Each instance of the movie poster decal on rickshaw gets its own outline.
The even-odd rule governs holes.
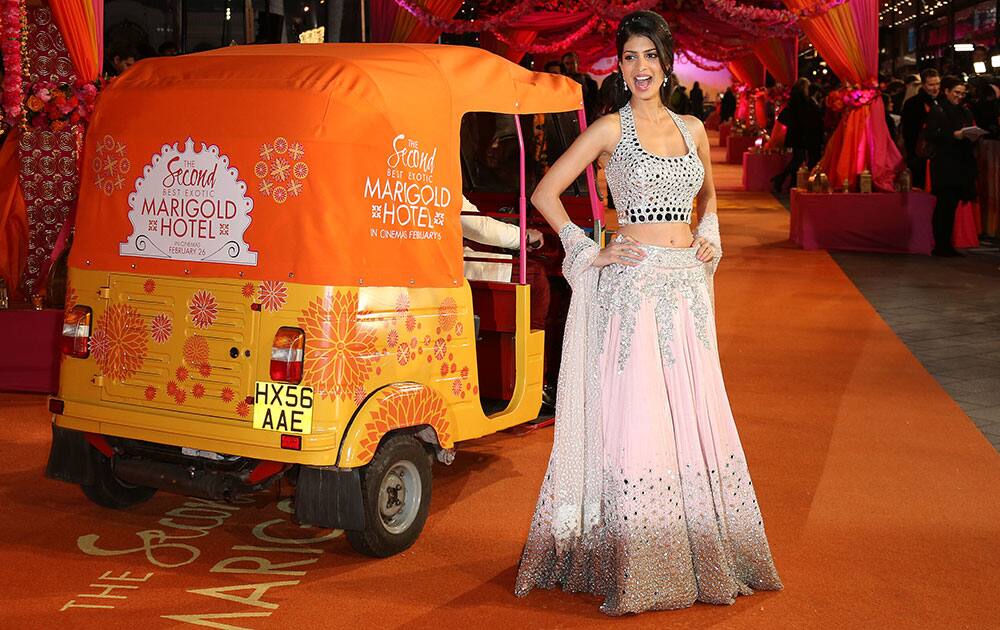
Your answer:
[[[446,211],[452,200],[450,188],[434,184],[437,147],[424,147],[418,140],[401,133],[393,137],[391,148],[387,155],[384,176],[366,177],[363,194],[366,201],[370,201],[372,225],[368,236],[382,240],[442,240],[442,230],[445,224]]]
[[[135,180],[135,188],[128,198],[132,234],[120,246],[120,255],[185,261],[212,262],[257,266],[257,252],[251,251],[243,236],[250,224],[253,201],[247,194],[247,184],[241,180],[237,169],[230,166],[229,157],[221,153],[218,146],[202,143],[196,151],[194,139],[188,137],[182,149],[178,143],[164,145],[143,169],[143,175]]]

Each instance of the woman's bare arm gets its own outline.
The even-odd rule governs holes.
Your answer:
[[[697,196],[695,209],[700,221],[706,213],[712,213],[717,212],[717,201],[712,170],[710,142],[703,124],[700,120],[692,116],[683,116],[690,130],[695,141],[698,154],[703,164],[705,174],[702,186]]]
[[[557,232],[571,220],[560,200],[560,196],[590,164],[603,154],[613,152],[620,136],[620,124],[617,116],[607,115],[600,118],[583,132],[550,168],[535,189],[531,197],[531,203],[542,215],[553,229]]]

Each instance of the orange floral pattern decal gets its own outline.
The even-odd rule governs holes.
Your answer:
[[[300,142],[290,142],[282,137],[277,137],[273,142],[262,145],[259,152],[260,159],[254,166],[254,174],[259,180],[259,189],[265,195],[271,197],[275,203],[282,204],[290,197],[297,197],[302,193],[309,170],[308,164],[304,161],[305,149]]]
[[[454,298],[446,297],[442,301],[439,307],[439,311],[438,315],[440,328],[442,332],[447,332],[453,328],[458,321],[457,314],[457,304]]]
[[[250,282],[246,282],[243,286],[241,290],[243,297],[248,299],[252,299],[255,293],[256,289],[254,284]]]
[[[94,173],[94,183],[97,189],[101,190],[104,194],[110,196],[117,190],[121,190],[125,182],[125,176],[131,167],[127,156],[125,143],[117,142],[111,135],[106,135],[97,143],[96,154],[92,163],[92,169]]]
[[[185,340],[183,348],[183,358],[185,363],[190,367],[199,369],[199,372],[205,375],[201,367],[209,365],[209,348],[207,340],[203,337],[196,335]]]
[[[131,377],[142,367],[147,353],[148,333],[145,322],[140,314],[133,308],[127,305],[113,304],[99,317],[90,341],[90,350],[104,376],[115,380],[124,381]]]
[[[409,391],[387,395],[379,401],[379,408],[372,413],[362,432],[359,443],[361,461],[367,461],[373,456],[382,436],[392,430],[405,427],[427,424],[434,428],[442,445],[451,443],[450,424],[447,418],[445,403],[439,394],[427,388],[421,388],[415,392]]]
[[[276,312],[285,306],[287,298],[287,288],[284,282],[278,281],[263,281],[260,285],[258,291],[259,298],[262,308],[266,311]]]
[[[379,358],[376,346],[376,332],[369,327],[358,323],[368,312],[358,312],[358,290],[336,291],[334,298],[324,297],[312,300],[297,320],[305,332],[307,341],[304,359],[304,381],[312,384],[323,398],[329,397],[352,400],[358,387],[363,387]]]
[[[218,314],[218,304],[216,298],[211,292],[204,290],[200,290],[195,292],[189,304],[189,311],[193,324],[198,328],[209,328],[215,321]]]
[[[147,279],[144,283],[143,288],[146,294],[151,294],[155,292],[156,284],[153,279]]]

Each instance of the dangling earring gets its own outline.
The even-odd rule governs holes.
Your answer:
[[[667,77],[665,76],[663,83],[664,86],[667,86],[669,82],[669,77]]]
[[[620,75],[623,84],[624,90],[627,94],[629,92],[629,88],[624,78],[624,74],[620,73],[619,77]]]

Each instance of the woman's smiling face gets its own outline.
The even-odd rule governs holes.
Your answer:
[[[627,87],[639,98],[651,98],[657,96],[666,76],[656,46],[652,40],[644,36],[634,35],[628,39],[624,45],[620,61],[620,67]]]

